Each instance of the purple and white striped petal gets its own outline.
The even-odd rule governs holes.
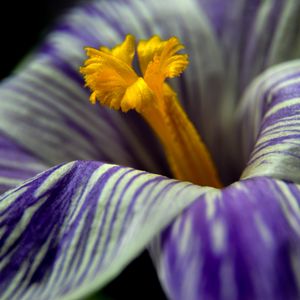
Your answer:
[[[236,183],[224,189],[219,193],[207,193],[194,203],[164,231],[152,246],[152,253],[162,283],[170,299],[180,299],[199,300],[203,299],[226,300],[292,300],[300,298],[300,186],[262,177],[258,177]]]
[[[251,155],[247,167],[242,174],[242,178],[248,178],[258,176],[266,176],[300,183],[300,177],[299,171],[300,167],[300,60],[296,60],[291,62],[272,67],[255,80],[246,93],[240,108],[240,122],[238,127],[241,128],[242,146],[243,161],[245,162],[249,157],[251,150]]]
[[[18,74],[2,83],[0,90],[0,130],[22,147],[31,152],[36,158],[46,162],[50,166],[74,160],[97,160],[130,166],[151,171],[162,174],[167,174],[165,165],[162,161],[162,154],[159,150],[153,135],[145,123],[135,114],[123,114],[90,104],[88,93],[77,70],[73,68],[66,62],[62,62],[57,58],[43,55],[36,58]]]
[[[0,133],[0,194],[1,194],[9,189],[13,188],[20,184],[25,180],[32,177],[48,168],[48,166],[29,152],[24,149],[16,144],[16,143]]]
[[[269,1],[229,0],[225,1],[219,0],[197,0],[203,9],[216,36],[222,57],[222,74],[218,77],[214,74],[207,76],[206,85],[207,92],[203,93],[205,89],[200,84],[204,105],[195,109],[203,112],[198,114],[205,123],[202,128],[206,139],[213,153],[214,158],[226,183],[237,180],[241,174],[246,164],[240,164],[240,143],[239,128],[236,123],[235,115],[237,106],[241,100],[245,90],[254,78],[270,66],[299,57],[300,49],[300,28],[299,24],[300,12],[300,1],[283,1],[279,0]],[[248,135],[242,137],[248,140]],[[211,62],[206,60],[207,65]],[[220,155],[220,148],[223,153]]]
[[[186,207],[206,192],[215,193],[213,189],[200,188],[191,184],[170,180],[164,177],[113,165],[78,161],[54,167],[42,173],[13,190],[11,190],[0,197],[0,299],[5,300],[25,300],[80,299],[100,288],[117,274],[136,256],[145,248],[155,235]]]

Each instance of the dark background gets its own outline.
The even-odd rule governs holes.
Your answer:
[[[58,14],[63,13],[70,5],[76,1],[72,0],[57,0],[23,1],[19,0],[15,1],[10,0],[8,1],[2,1],[0,5],[0,29],[1,37],[0,52],[1,56],[0,71],[0,79],[5,78],[22,59],[43,37],[46,33],[49,26]]]
[[[1,56],[0,71],[0,79],[7,77],[26,54],[32,50],[43,38],[47,33],[51,27],[57,16],[62,14],[76,1],[68,0],[42,0],[38,1],[6,1],[1,3],[1,8],[0,29],[1,37],[0,52]],[[109,299],[151,299],[155,300],[166,299],[160,287],[154,268],[147,252],[145,252],[126,268],[121,275],[106,287],[102,292]]]

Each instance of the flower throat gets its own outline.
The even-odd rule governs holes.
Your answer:
[[[178,54],[184,47],[175,36],[167,40],[161,40],[157,35],[147,40],[140,41],[137,46],[137,54],[142,76],[137,75],[133,68],[132,63],[136,50],[135,41],[133,35],[127,35],[122,43],[111,49],[104,47],[97,49],[86,47],[88,57],[80,71],[84,76],[86,84],[92,91],[90,101],[94,104],[98,101],[103,105],[125,112],[132,109],[136,110],[146,121],[154,131],[162,144],[171,170],[176,179],[187,181],[200,185],[216,187],[222,186],[217,174],[216,169],[209,153],[198,133],[181,106],[173,89],[164,81],[168,78],[172,78],[180,75],[188,65],[188,56],[184,54]]]

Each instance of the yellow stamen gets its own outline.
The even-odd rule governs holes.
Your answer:
[[[86,84],[92,91],[90,101],[94,104],[97,100],[102,104],[114,109],[121,109],[125,112],[133,108],[141,114],[158,136],[163,146],[171,169],[175,178],[192,182],[196,184],[217,187],[223,186],[218,178],[217,173],[210,155],[195,128],[179,103],[175,91],[164,81],[168,78],[179,76],[187,66],[188,58],[186,54],[176,54],[184,47],[175,36],[163,42],[157,35],[146,41],[140,41],[137,47],[138,58],[143,77],[137,75],[132,66],[132,62],[135,52],[135,44],[133,36],[127,35],[124,42],[112,49],[102,47],[98,50],[91,48],[86,48],[88,58],[80,71],[84,76]]]

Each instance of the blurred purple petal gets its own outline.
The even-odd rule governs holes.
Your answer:
[[[223,190],[218,194],[207,193],[193,204],[164,231],[153,247],[153,254],[161,280],[170,299],[187,299],[191,300],[210,299],[235,300],[271,299],[293,300],[300,298],[300,279],[299,275],[300,259],[300,214],[299,205],[300,193],[299,186],[265,178],[255,178],[234,184]]]
[[[20,184],[25,180],[47,169],[49,167],[44,162],[38,159],[31,153],[27,151],[23,148],[19,146],[13,141],[0,133],[0,194],[11,188],[15,187]]]
[[[300,45],[300,27],[298,22],[300,15],[300,1],[283,1],[279,0],[267,1],[211,0],[198,0],[199,5],[203,8],[217,39],[219,48],[222,55],[222,72],[217,82],[215,75],[208,78],[202,92],[204,105],[198,107],[199,115],[203,114],[202,120],[206,122],[203,126],[204,135],[212,150],[215,159],[224,179],[227,183],[238,179],[245,165],[240,163],[241,143],[241,138],[247,140],[253,138],[246,135],[240,136],[239,127],[236,122],[236,109],[246,89],[253,79],[270,66],[299,57]],[[206,64],[211,65],[207,59]]]

